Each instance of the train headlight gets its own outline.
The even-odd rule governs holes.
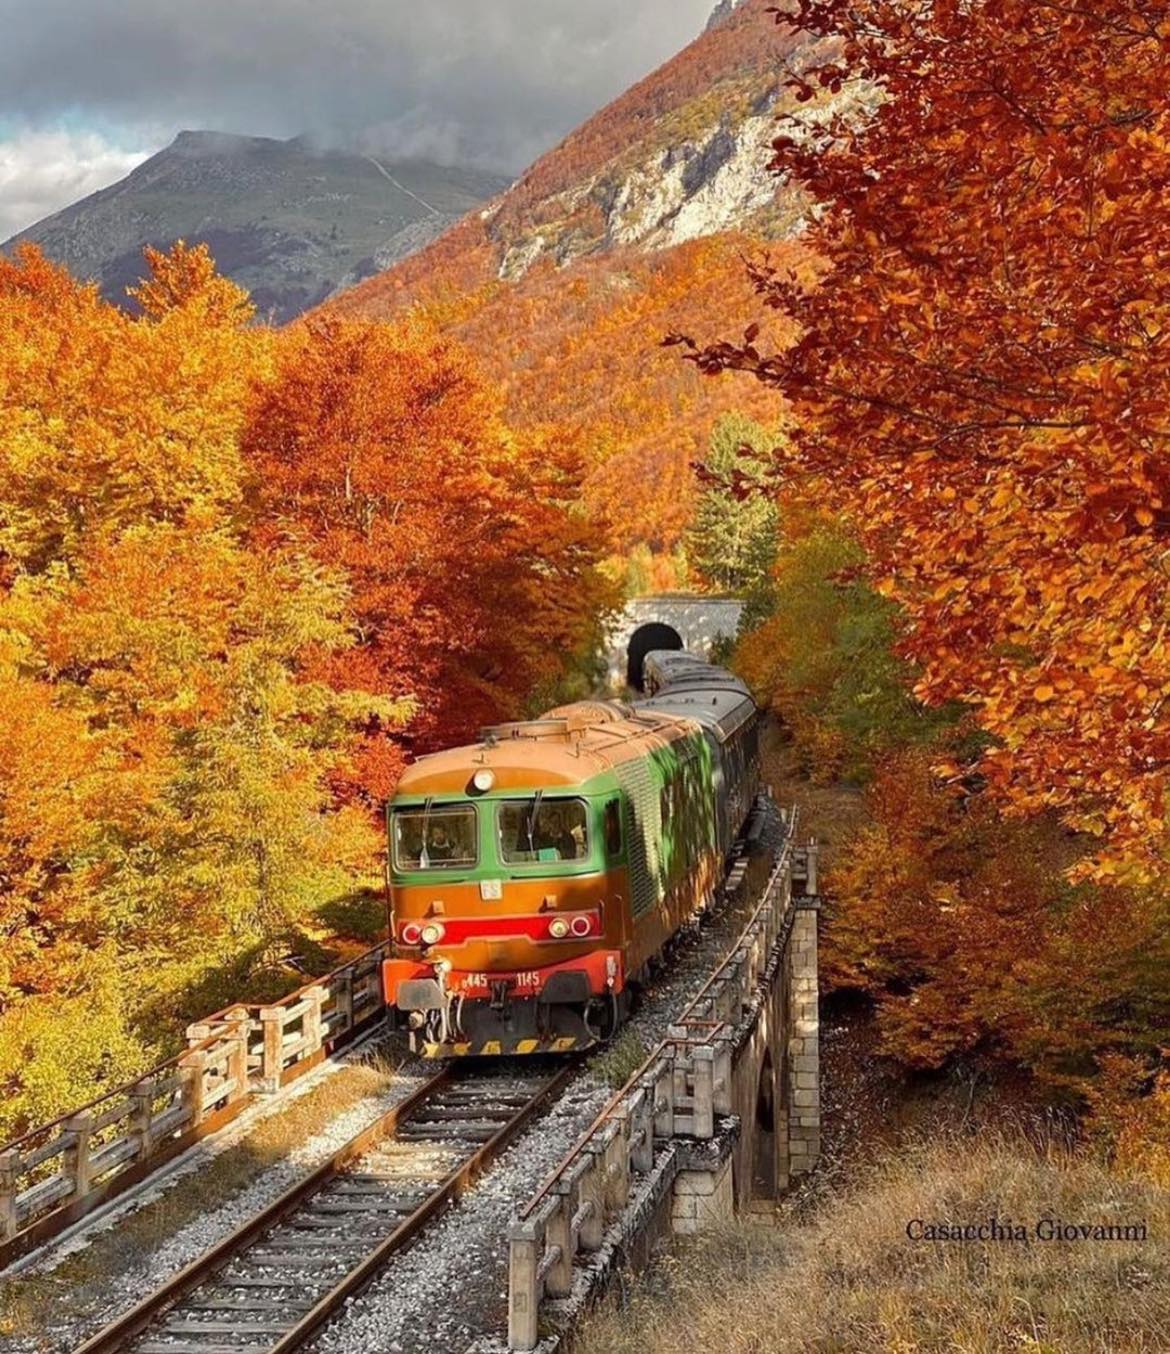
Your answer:
[[[572,934],[576,937],[581,938],[590,934],[592,927],[591,918],[584,916],[578,916],[573,919],[571,925]]]
[[[549,932],[552,937],[556,939],[565,939],[570,933],[570,923],[563,918],[556,918],[549,924]]]
[[[472,779],[472,784],[477,791],[484,793],[492,789],[495,782],[495,777],[493,772],[489,768],[476,771]]]
[[[408,923],[402,927],[400,935],[403,943],[409,945],[417,945],[420,940],[422,932],[421,926],[416,923]]]
[[[421,940],[425,945],[432,946],[440,942],[445,934],[445,929],[440,923],[429,923],[421,929]]]

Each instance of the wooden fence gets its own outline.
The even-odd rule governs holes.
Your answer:
[[[786,936],[793,914],[793,879],[816,882],[816,846],[793,850],[791,833],[759,905],[736,945],[661,1044],[604,1109],[596,1121],[513,1222],[510,1232],[508,1345],[513,1350],[532,1350],[538,1345],[540,1304],[546,1298],[568,1298],[573,1291],[574,1267],[602,1248],[607,1228],[628,1206],[638,1177],[646,1178],[655,1168],[661,1146],[677,1138],[712,1139],[718,1116],[732,1113],[733,1071],[737,1054],[750,1037],[767,990],[766,975]]]
[[[221,1128],[258,1097],[274,1094],[384,1015],[381,969],[387,946],[383,944],[271,1006],[233,1006],[189,1027],[186,1051],[84,1106],[0,1147],[0,1266],[28,1251],[128,1188],[206,1134]]]

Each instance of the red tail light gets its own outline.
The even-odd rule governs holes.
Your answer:
[[[592,921],[590,917],[584,916],[578,916],[573,918],[570,928],[573,935],[578,938],[582,938],[590,934],[592,930]]]
[[[422,929],[420,925],[416,923],[407,923],[401,929],[400,936],[402,943],[409,945],[416,945],[420,942]]]

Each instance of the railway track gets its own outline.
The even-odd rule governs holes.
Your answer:
[[[413,1094],[350,1141],[330,1159],[232,1234],[78,1348],[77,1354],[131,1351],[135,1354],[279,1354],[299,1348],[380,1271],[392,1255],[412,1241],[559,1092],[577,1070],[575,1061],[552,1072],[542,1068],[519,1076],[508,1069],[474,1073],[464,1065],[446,1066]]]

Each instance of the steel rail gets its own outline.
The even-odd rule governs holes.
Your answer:
[[[453,1170],[432,1195],[383,1242],[362,1261],[285,1336],[272,1346],[270,1354],[285,1354],[298,1348],[352,1296],[372,1280],[393,1253],[415,1237],[432,1217],[450,1201],[461,1196],[489,1164],[568,1083],[579,1069],[575,1060],[546,1081],[511,1119],[469,1159]]]
[[[158,1319],[209,1282],[214,1282],[228,1265],[366,1154],[395,1134],[397,1128],[449,1086],[475,1079],[465,1066],[448,1064],[413,1093],[355,1136],[324,1163],[216,1245],[77,1348],[76,1354],[106,1354],[131,1347]],[[465,1191],[494,1157],[556,1096],[578,1069],[573,1060],[537,1088],[526,1102],[486,1143],[452,1170],[414,1211],[354,1266],[282,1336],[269,1346],[269,1354],[281,1354],[299,1347],[352,1296],[372,1280],[391,1255],[415,1237],[438,1211]]]

